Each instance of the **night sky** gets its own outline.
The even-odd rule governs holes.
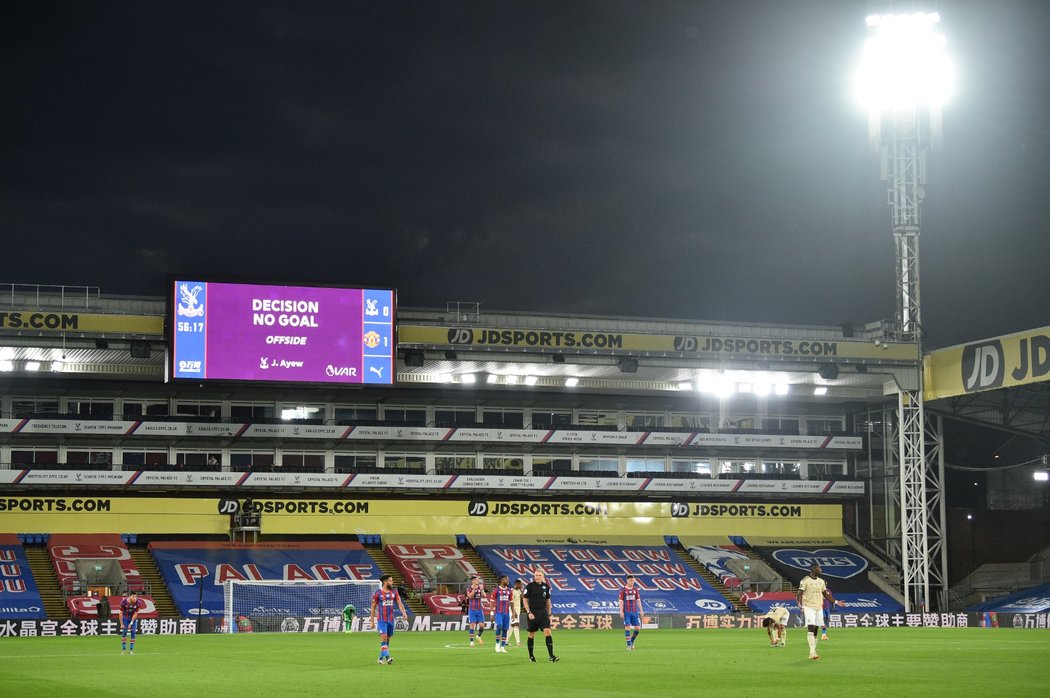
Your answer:
[[[894,316],[893,240],[885,191],[867,141],[867,119],[850,95],[850,77],[862,45],[870,2],[785,0],[385,2],[8,2],[0,12],[0,265],[2,282],[101,286],[102,293],[163,294],[166,273],[397,287],[402,306],[443,307],[447,300],[479,301],[483,309],[802,324],[861,323]],[[944,111],[942,147],[932,154],[921,246],[924,324],[929,348],[1050,324],[1050,129],[1050,2],[942,0],[938,7],[959,78],[956,95]]]

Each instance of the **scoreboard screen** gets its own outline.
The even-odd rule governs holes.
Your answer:
[[[390,385],[394,382],[395,332],[395,294],[394,290],[307,286],[263,285],[182,279],[176,279],[169,290],[170,356],[169,374],[173,379],[305,383],[358,384]]]

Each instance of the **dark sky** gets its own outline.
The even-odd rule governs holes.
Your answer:
[[[440,307],[448,300],[480,301],[482,308],[807,324],[864,323],[894,313],[893,246],[885,190],[867,143],[867,121],[849,94],[849,80],[864,37],[869,1],[419,1],[328,2],[8,2],[0,12],[0,282],[97,285],[106,293],[161,294],[167,272],[398,287],[402,305]],[[1050,2],[943,0],[938,4],[961,83],[945,112],[942,148],[933,154],[921,247],[923,309],[929,347],[1050,325],[1050,202]]]

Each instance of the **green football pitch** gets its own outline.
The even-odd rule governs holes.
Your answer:
[[[337,694],[376,696],[609,696],[686,696],[709,695],[758,696],[942,696],[1050,696],[1050,634],[1047,630],[894,628],[890,629],[835,629],[829,641],[819,643],[820,661],[809,661],[803,631],[790,629],[786,648],[770,648],[763,630],[660,630],[643,632],[635,652],[625,651],[622,631],[555,631],[555,650],[562,661],[549,664],[541,636],[537,636],[537,664],[528,663],[525,643],[503,655],[493,652],[491,631],[484,634],[485,645],[469,649],[465,633],[398,633],[390,646],[395,663],[377,666],[378,638],[374,633],[336,634],[260,634],[140,637],[134,656],[121,656],[118,638],[0,638],[0,695],[9,696],[285,696]]]

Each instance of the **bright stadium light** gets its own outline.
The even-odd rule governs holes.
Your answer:
[[[519,376],[513,374],[509,374],[504,377],[505,384],[510,385],[516,385],[519,381]]]
[[[790,390],[790,386],[785,383],[777,383],[774,387],[774,391],[776,395],[780,396],[784,396],[789,394]]]
[[[528,375],[524,377],[523,383],[527,386],[532,386],[536,385],[538,378],[533,375]]]
[[[1050,480],[1050,472],[1043,470],[1045,471],[1035,471],[1033,474],[1034,480],[1039,481],[1046,481]]]
[[[693,388],[693,384],[688,381],[683,381],[678,383],[678,389],[685,391],[691,391]]]
[[[500,377],[496,374],[488,374],[486,378],[486,383],[491,384],[496,384]]]
[[[0,360],[0,372],[10,372],[14,370],[14,362],[10,360]]]
[[[476,375],[471,373],[469,373],[460,375],[460,382],[463,384],[472,384],[476,383],[477,379]]]
[[[874,15],[867,18],[870,36],[864,47],[861,64],[856,76],[855,91],[858,100],[872,115],[890,110],[921,106],[937,108],[951,97],[954,82],[952,65],[945,49],[945,37],[936,30],[940,19],[939,13],[920,13]]]
[[[39,371],[41,365],[39,361],[27,361],[25,364],[25,370],[31,372]]]
[[[828,394],[828,388],[825,386],[818,386],[814,388],[813,394],[818,396],[822,396]]]
[[[569,377],[565,379],[564,384],[567,387],[576,387],[579,383],[579,378],[575,377]]]
[[[438,381],[442,383],[450,383],[453,381],[453,377],[451,373],[442,373],[438,375]]]

